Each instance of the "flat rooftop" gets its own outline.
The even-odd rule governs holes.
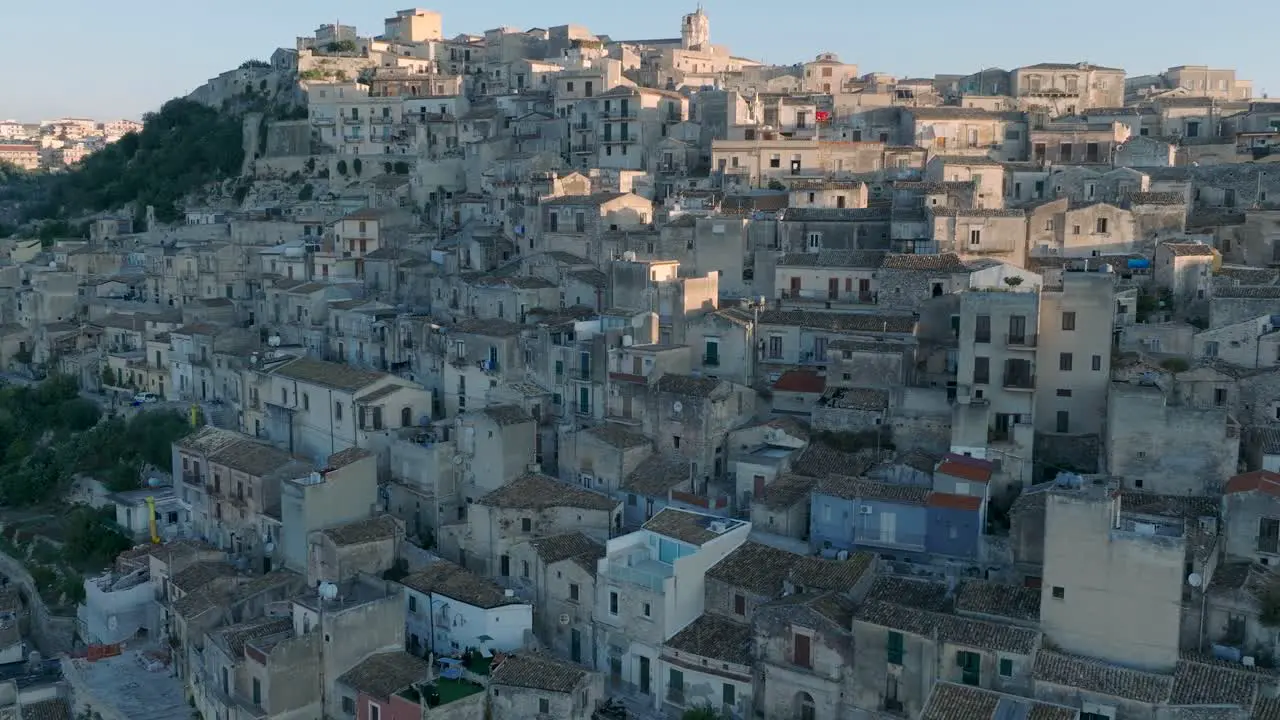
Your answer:
[[[191,710],[187,702],[181,679],[170,676],[170,668],[166,666],[155,672],[145,669],[139,659],[137,650],[89,663],[86,659],[63,659],[64,672],[77,697],[93,697],[96,704],[108,704],[115,714],[135,720],[173,720],[190,717]]]

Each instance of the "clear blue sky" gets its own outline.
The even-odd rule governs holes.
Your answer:
[[[1255,80],[1255,96],[1280,90],[1280,66],[1274,46],[1274,3],[1246,0],[1217,7],[1198,0],[1166,0],[1156,5],[1110,1],[1043,2],[926,0],[914,2],[763,2],[759,0],[704,0],[714,42],[729,45],[735,54],[785,65],[810,58],[820,51],[834,51],[867,70],[910,76],[971,72],[983,67],[1084,60],[1124,68],[1132,75],[1154,72],[1179,63],[1236,68],[1241,77]],[[384,5],[366,0],[87,0],[0,0],[0,24],[6,31],[0,54],[0,117],[32,121],[53,116],[136,117],[251,57],[265,58],[326,21],[357,25],[362,34],[380,34],[383,18],[411,5],[409,0]],[[693,10],[697,0],[641,0],[630,2],[563,0],[448,0],[420,5],[443,13],[446,36],[504,26],[520,28],[575,23],[618,39],[678,36],[680,15]]]

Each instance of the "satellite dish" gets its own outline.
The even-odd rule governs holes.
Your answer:
[[[1203,582],[1203,579],[1201,575],[1193,572],[1188,576],[1187,581],[1188,585],[1194,588],[1197,588],[1201,586]]]
[[[460,455],[455,455],[453,459],[453,465],[461,465],[465,459]]]
[[[677,400],[673,404],[673,410],[677,413],[681,412],[683,407],[682,402]]]

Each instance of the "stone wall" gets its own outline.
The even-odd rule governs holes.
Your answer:
[[[73,649],[77,625],[76,616],[57,615],[51,612],[40,596],[33,579],[21,562],[9,555],[0,552],[0,573],[9,579],[10,583],[18,586],[29,611],[29,626],[26,634],[45,657],[52,657],[69,652]]]

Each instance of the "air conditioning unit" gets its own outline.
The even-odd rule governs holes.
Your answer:
[[[874,510],[872,506],[868,505],[863,505],[859,507],[859,514],[865,515],[869,515],[873,514]]]

